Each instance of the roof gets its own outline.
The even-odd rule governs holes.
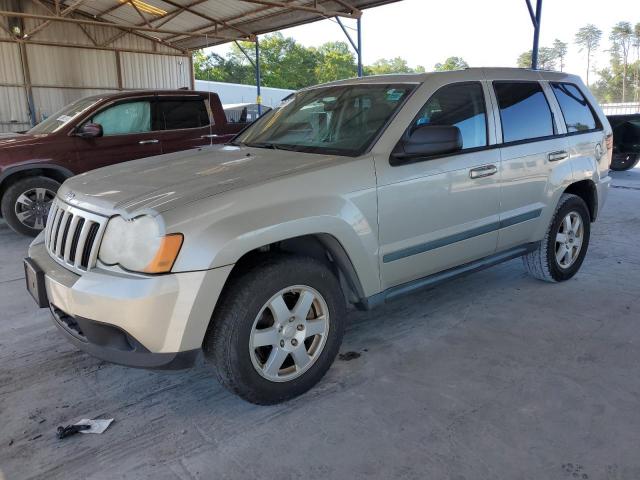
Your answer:
[[[458,70],[405,74],[372,75],[360,78],[353,78],[335,81],[320,85],[312,86],[302,89],[305,90],[328,86],[351,84],[383,84],[406,83],[422,83],[435,76],[458,78],[468,80],[481,80],[487,78],[491,80],[551,80],[555,81],[570,80],[574,82],[581,83],[580,77],[564,72],[536,70],[518,68],[498,67],[475,67]]]
[[[135,31],[182,50],[191,50],[225,43],[235,40],[254,40],[257,35],[271,32],[336,16],[354,19],[361,17],[362,10],[399,1],[395,0],[111,0],[39,0],[38,5],[49,5],[47,14],[26,14],[17,12],[16,16],[38,20],[66,22],[82,21],[85,25],[102,24],[113,27],[125,28],[129,31]]]

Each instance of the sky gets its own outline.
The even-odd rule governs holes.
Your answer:
[[[434,65],[450,56],[461,56],[471,67],[490,66],[516,66],[517,57],[532,47],[533,29],[525,1],[526,0],[404,0],[393,4],[365,10],[362,18],[363,62],[368,65],[380,58],[404,57],[411,66],[422,65],[428,70],[432,70]],[[579,28],[589,23],[595,24],[603,33],[600,50],[594,57],[597,68],[608,66],[609,31],[619,21],[640,22],[640,0],[543,0],[540,46],[551,46],[556,37],[570,45],[565,70],[585,77],[586,57],[573,42],[575,34]],[[328,41],[346,40],[339,26],[332,19],[281,31],[286,36],[290,36],[306,46],[317,46]],[[225,53],[229,47],[221,46],[210,49],[218,53]],[[355,21],[344,21],[355,29]]]

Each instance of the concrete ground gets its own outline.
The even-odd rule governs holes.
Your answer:
[[[21,261],[29,242],[0,223],[0,478],[99,479],[152,477],[156,479],[296,478],[519,479],[639,479],[640,471],[640,168],[627,173],[615,173],[608,203],[593,229],[591,245],[581,272],[571,281],[553,286],[527,277],[519,259],[405,298],[370,313],[351,312],[343,350],[361,353],[359,359],[337,360],[321,384],[306,395],[283,405],[262,408],[244,402],[219,386],[202,360],[190,372],[156,373],[109,365],[76,350],[59,335],[46,310],[38,310],[24,289]],[[60,441],[55,438],[56,426],[98,416],[115,418],[114,424],[103,435],[79,435]]]

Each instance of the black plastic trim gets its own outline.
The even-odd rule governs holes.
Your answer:
[[[468,230],[452,235],[410,247],[389,253],[383,256],[383,263],[387,263],[432,250],[488,233],[520,223],[537,218],[541,215],[543,209],[538,209],[514,216],[495,222]]]
[[[68,340],[78,348],[102,360],[121,365],[137,368],[167,370],[176,370],[190,368],[194,363],[200,349],[189,350],[180,352],[158,353],[152,353],[131,335],[119,327],[107,324],[82,317],[70,315],[51,304],[52,316],[54,323]],[[73,319],[73,323],[79,327],[73,330],[68,326],[68,320],[61,317],[67,316]]]
[[[538,248],[540,242],[534,242],[517,247],[456,267],[408,282],[397,286],[392,287],[384,291],[364,299],[360,303],[361,307],[366,310],[372,309],[397,298],[421,289],[434,286],[444,282],[450,280],[491,267],[504,262],[524,255]]]

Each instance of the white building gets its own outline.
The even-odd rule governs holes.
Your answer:
[[[195,90],[202,91],[210,91],[218,94],[222,103],[227,104],[256,103],[256,86],[213,81],[195,80]],[[266,106],[273,107],[277,106],[283,98],[294,92],[294,90],[266,87],[261,87],[262,104]]]

